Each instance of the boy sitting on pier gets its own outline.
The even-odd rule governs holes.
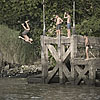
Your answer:
[[[27,20],[26,22],[25,20],[26,27],[23,22],[21,25],[23,26],[24,30],[22,33],[22,34],[23,35],[18,37],[26,41],[27,43],[28,41],[31,45],[33,40],[30,38],[29,38],[27,34],[30,30],[29,23],[28,25],[29,20]]]

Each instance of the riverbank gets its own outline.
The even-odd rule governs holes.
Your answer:
[[[13,64],[6,62],[3,63],[1,69],[0,73],[0,77],[10,77],[21,78],[25,78],[34,74],[38,74],[41,73],[42,69],[41,63],[40,60],[36,62],[35,61],[33,65],[25,65],[17,64]]]

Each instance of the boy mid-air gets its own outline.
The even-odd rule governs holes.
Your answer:
[[[25,20],[26,27],[23,22],[21,25],[23,26],[24,30],[22,33],[22,34],[23,35],[18,37],[20,38],[31,44],[32,44],[33,39],[29,38],[28,35],[27,35],[30,30],[29,23],[28,25],[29,20],[27,20],[26,22]]]

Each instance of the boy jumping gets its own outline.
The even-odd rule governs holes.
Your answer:
[[[18,37],[20,38],[26,41],[26,42],[30,42],[28,43],[32,44],[33,39],[29,38],[27,34],[30,30],[29,23],[28,25],[29,20],[27,20],[26,22],[25,20],[26,27],[23,22],[21,25],[23,26],[24,30],[22,33],[22,34],[23,35]],[[23,37],[22,38],[22,36],[23,36]]]

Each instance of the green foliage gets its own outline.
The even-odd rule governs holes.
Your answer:
[[[11,28],[20,29],[20,28],[17,22],[19,19],[22,23],[23,22],[28,19],[30,19],[30,23],[32,28],[32,32],[34,32],[34,31],[39,33],[39,35],[42,34],[42,30],[43,24],[42,25],[43,20],[42,15],[43,17],[43,5],[42,0],[8,0],[10,1],[5,0],[1,0],[0,3],[0,9],[1,7],[0,14],[0,23],[6,23]],[[83,23],[84,25],[87,21],[87,25],[89,25],[93,23],[98,23],[98,21],[100,18],[100,4],[99,0],[75,0],[76,2],[76,26],[78,26],[77,30],[75,31],[80,31],[81,29],[81,25],[83,28]],[[73,18],[73,0],[43,0],[45,1],[45,5],[46,23],[46,31],[48,31],[48,29],[52,28],[55,23],[51,20],[53,17],[53,15],[58,14],[64,21],[63,15],[65,11],[71,12],[70,13]],[[95,25],[98,25],[94,27],[95,32],[99,30],[97,26],[99,25],[97,24]],[[36,31],[37,27],[39,30]],[[89,21],[93,21],[91,22]],[[80,30],[79,28],[80,26]],[[88,28],[90,28],[89,26]]]
[[[99,30],[100,24],[100,19],[98,19],[94,16],[92,17],[91,18],[86,20],[86,19],[80,24],[82,25],[78,25],[78,23],[76,27],[76,31],[78,34],[82,34],[82,35],[86,33],[90,36],[100,36],[99,31],[100,33],[100,28]]]
[[[99,32],[100,33],[99,25],[100,27],[100,5],[99,7],[100,3],[99,0],[81,0],[81,2],[79,2],[77,1],[76,7],[78,6],[80,9],[76,8],[76,32],[78,34],[85,34],[86,33],[91,36],[91,35],[94,36],[100,36]]]
[[[3,55],[3,60],[6,61],[11,62],[9,63],[14,63],[27,64],[31,63],[32,64],[35,59],[39,57],[36,56],[35,50],[38,48],[36,46],[34,50],[34,45],[32,45],[23,41],[24,40],[18,39],[19,31],[12,30],[6,26],[4,25],[0,25],[0,50]]]
[[[13,54],[18,51],[13,51],[14,50],[20,48],[21,51],[23,51],[23,53],[17,55],[21,55],[19,57],[19,61],[22,62],[28,63],[29,62],[33,62],[31,61],[36,58],[34,57],[40,57],[40,35],[42,35],[43,25],[43,0],[4,0],[0,0],[0,24],[4,24],[1,26],[0,27],[4,27],[1,33],[4,35],[0,35],[0,43],[3,44],[10,45],[13,47],[8,49],[13,52],[12,53],[13,56]],[[76,34],[83,34],[88,33],[88,35],[99,36],[100,36],[100,13],[100,1],[98,0],[75,0],[76,1],[75,13],[76,15],[75,21],[76,23]],[[64,22],[62,25],[62,29],[63,35],[65,35],[67,34],[66,30],[66,26],[64,17],[64,13],[65,11],[70,12],[72,19],[73,21],[73,2],[74,0],[44,0],[45,1],[44,5],[45,4],[46,31],[46,35],[53,36],[55,35],[55,31],[56,27],[55,26],[55,22],[53,21],[54,15],[58,14],[64,21]],[[23,44],[23,42],[18,40],[17,37],[19,33],[22,29],[20,24],[18,24],[18,20],[19,21],[23,22],[28,19],[30,20],[31,33],[30,36],[32,37],[34,41],[32,46],[31,46],[27,44]],[[7,31],[10,30],[4,26],[5,25],[9,27],[10,28],[14,30]],[[32,55],[32,57],[26,57],[29,56]],[[7,50],[6,49],[5,47],[5,53]],[[13,46],[16,44],[18,46]],[[23,61],[22,60],[22,58],[24,58]],[[19,54],[19,49],[18,52]],[[28,59],[33,59],[31,60]],[[8,41],[5,41],[6,40]],[[11,43],[13,44],[10,44]],[[13,48],[15,49],[12,49]]]

